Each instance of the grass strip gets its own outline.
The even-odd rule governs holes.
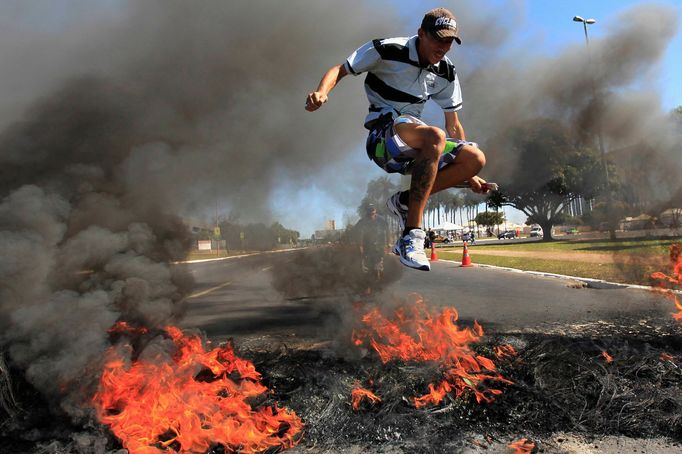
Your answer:
[[[598,264],[594,263],[517,257],[506,257],[475,254],[475,249],[470,248],[469,252],[474,264],[482,264],[513,268],[521,270],[543,272],[604,280],[614,282],[630,284],[651,285],[649,277],[654,271],[661,271],[654,266],[638,263],[633,264],[611,263]],[[461,261],[462,254],[454,251],[439,251],[439,258]]]
[[[680,242],[682,237],[665,237],[667,238],[607,240],[561,240],[550,242],[544,242],[540,241],[527,243],[479,242],[475,247],[482,247],[492,250],[509,250],[553,252],[585,252],[624,254],[633,253],[641,254],[664,255],[668,252],[671,244]]]

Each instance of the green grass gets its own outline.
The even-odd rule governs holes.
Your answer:
[[[671,244],[682,242],[682,237],[669,237],[671,238],[606,240],[560,240],[549,242],[514,243],[510,242],[506,243],[488,243],[480,242],[474,247],[483,247],[487,250],[508,250],[548,252],[581,252],[612,253],[626,253],[649,254],[658,255],[667,253]]]
[[[476,255],[476,248],[470,248],[469,252],[474,264],[482,264],[513,268],[522,270],[543,272],[604,280],[614,282],[645,285],[651,285],[649,277],[654,271],[662,271],[652,266],[639,263],[626,265],[611,263],[599,264],[584,262],[529,258],[523,257],[506,257],[486,255]],[[438,251],[439,258],[460,261],[462,256],[461,252],[451,251]]]
[[[480,243],[468,249],[474,263],[514,268],[522,270],[544,272],[598,279],[616,282],[647,285],[651,285],[650,274],[656,271],[668,272],[665,268],[671,244],[680,242],[681,237],[673,238],[606,240],[562,240],[551,242],[513,243]],[[588,261],[583,262],[551,259],[551,253],[568,252],[587,254],[591,253],[612,254],[616,263],[603,263],[599,264]],[[537,258],[475,254],[480,247],[487,251],[526,251],[547,253],[548,258]],[[459,261],[462,256],[462,246],[439,249],[439,257]]]

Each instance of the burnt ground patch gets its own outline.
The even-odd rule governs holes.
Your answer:
[[[435,365],[392,362],[383,366],[374,353],[359,351],[355,357],[344,357],[324,348],[241,349],[237,354],[252,361],[263,375],[263,383],[275,392],[267,398],[294,410],[305,422],[302,444],[293,452],[342,452],[350,446],[364,446],[363,452],[457,452],[474,443],[478,445],[527,437],[535,440],[541,451],[545,439],[559,431],[589,436],[612,435],[640,438],[665,437],[682,443],[682,339],[679,326],[671,326],[666,334],[647,335],[643,331],[633,332],[610,328],[608,333],[589,332],[582,335],[499,333],[488,335],[475,348],[477,353],[494,359],[493,347],[510,343],[518,352],[517,356],[495,360],[498,370],[514,384],[489,384],[504,391],[493,403],[479,405],[471,393],[456,399],[448,396],[440,405],[415,409],[409,398],[426,393],[429,383],[437,381],[441,373]],[[5,412],[0,415],[0,438],[4,452],[96,452],[116,452],[122,447],[102,426],[76,426],[47,403],[16,373],[12,384],[17,405],[12,415]],[[357,386],[368,387],[383,400],[373,405],[363,401],[359,410],[351,409],[351,390]],[[471,439],[471,434],[481,434],[477,441]]]
[[[372,353],[360,359],[347,360],[323,351],[288,351],[279,353],[255,352],[251,355],[269,386],[275,390],[279,402],[297,412],[306,422],[305,446],[341,450],[346,446],[364,445],[379,448],[386,445],[400,446],[411,452],[452,452],[466,445],[467,434],[480,433],[484,440],[504,440],[525,437],[539,440],[561,431],[593,436],[620,435],[637,438],[666,437],[682,442],[682,338],[675,336],[656,337],[647,340],[615,334],[601,337],[573,337],[538,335],[496,335],[476,347],[477,353],[494,358],[492,347],[509,342],[517,348],[518,356],[496,362],[503,375],[515,384],[493,386],[505,392],[491,404],[478,404],[471,393],[456,399],[448,397],[439,406],[417,409],[410,404],[410,398],[426,393],[428,383],[438,380],[439,372],[435,366],[393,363],[382,365]],[[375,405],[364,402],[358,411],[351,409],[351,390],[358,385],[369,388],[383,400]]]
[[[0,353],[0,389],[0,452],[11,454],[38,453],[43,454],[63,452],[93,452],[97,449],[103,453],[107,446],[114,450],[118,443],[111,439],[105,427],[89,423],[79,424],[72,422],[70,418],[60,410],[57,403],[46,400],[24,377],[24,372],[3,361],[2,351]]]

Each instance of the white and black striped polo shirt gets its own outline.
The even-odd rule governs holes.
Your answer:
[[[370,104],[369,113],[365,120],[365,127],[384,113],[390,113],[395,117],[402,114],[407,114],[420,118],[426,101],[431,98],[445,111],[458,111],[462,106],[461,88],[455,68],[449,59],[445,57],[435,65],[420,66],[417,50],[417,35],[410,38],[405,37],[373,40],[363,45],[346,59],[345,68],[350,73],[356,75],[366,72],[365,89]]]

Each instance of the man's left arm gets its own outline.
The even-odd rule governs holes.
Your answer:
[[[461,123],[459,120],[458,115],[456,111],[444,111],[445,123],[445,131],[447,136],[454,139],[466,140],[465,132]]]

